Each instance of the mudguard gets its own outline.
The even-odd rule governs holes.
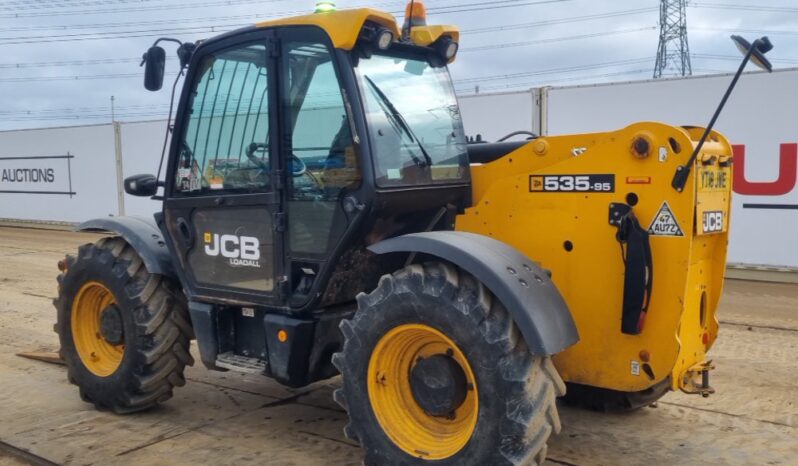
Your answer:
[[[489,237],[472,233],[451,231],[436,231],[410,234],[388,239],[370,246],[369,250],[378,254],[397,252],[414,252],[432,255],[449,262],[472,274],[489,289],[511,314],[531,351],[539,355],[553,355],[576,343],[580,339],[570,312],[560,293],[545,271],[514,248]]]
[[[142,259],[148,272],[155,274],[159,274],[177,278],[165,240],[154,221],[146,218],[133,216],[123,216],[94,219],[78,224],[75,231],[105,232],[120,236],[132,246]]]

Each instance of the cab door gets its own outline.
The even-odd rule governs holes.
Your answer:
[[[353,292],[341,291],[342,285],[327,286],[320,278],[325,276],[328,268],[338,265],[340,252],[352,236],[351,228],[355,214],[346,212],[343,206],[345,199],[354,200],[354,193],[361,187],[362,175],[354,119],[342,89],[345,87],[343,76],[347,62],[338,61],[335,50],[325,32],[315,27],[293,27],[277,30],[280,43],[279,53],[281,132],[281,157],[286,167],[285,199],[286,227],[285,263],[290,297],[288,304],[294,308],[308,306],[326,290],[335,289],[321,301],[326,305],[353,299]],[[345,280],[351,286],[355,281]]]
[[[213,301],[279,305],[283,301],[278,283],[282,274],[283,219],[278,186],[282,183],[276,108],[276,64],[273,34],[268,31],[255,31],[223,39],[199,49],[187,81],[173,138],[171,164],[168,168],[164,220],[171,245],[180,261],[182,278],[190,297]]]

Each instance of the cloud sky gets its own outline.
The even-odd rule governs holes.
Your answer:
[[[151,94],[143,89],[139,58],[156,37],[164,35],[186,40],[197,40],[264,19],[313,11],[314,0],[0,0],[0,90],[5,104],[0,111],[0,130],[110,122],[110,98],[114,96],[117,120],[165,119],[170,101],[167,90]],[[477,85],[482,93],[541,86],[652,78],[658,39],[658,0],[527,0],[483,1],[426,0],[430,23],[457,24],[463,31],[460,54],[451,71],[460,94],[474,93]],[[728,37],[734,31],[752,39],[767,32],[776,46],[771,55],[776,68],[798,67],[798,8],[793,0],[768,0],[763,4],[749,0],[710,0],[690,2],[687,20],[694,75],[734,71],[738,54]],[[369,6],[401,15],[405,2],[378,0],[368,4],[362,0],[338,0],[338,8]],[[176,60],[167,63],[167,72],[177,70]],[[733,6],[748,5],[751,9],[740,9]],[[167,45],[170,57],[175,50]]]

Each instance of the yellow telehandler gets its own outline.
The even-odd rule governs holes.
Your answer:
[[[294,387],[342,374],[342,386],[333,396],[350,414],[345,433],[364,447],[366,464],[497,465],[543,463],[549,437],[561,429],[556,398],[598,409],[631,409],[651,403],[671,389],[709,395],[707,352],[719,333],[715,311],[722,288],[729,224],[732,149],[724,137],[709,129],[639,122],[616,132],[533,138],[518,142],[468,144],[447,65],[457,56],[459,36],[456,27],[427,25],[422,2],[411,1],[402,28],[390,14],[371,9],[338,10],[322,1],[315,14],[261,23],[196,43],[160,38],[144,55],[146,89],[160,90],[164,77],[164,40],[179,43],[180,76],[185,76],[166,157],[156,175],[137,175],[124,180],[127,193],[161,200],[162,208],[152,219],[123,217],[89,220],[78,229],[112,234],[60,262],[57,326],[69,378],[85,401],[122,414],[146,409],[170,398],[175,387],[184,385],[183,368],[194,363],[189,344],[195,338],[200,360],[210,369],[259,373]],[[747,57],[768,68],[766,37],[749,44],[736,37]]]

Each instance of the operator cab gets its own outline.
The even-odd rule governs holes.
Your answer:
[[[157,216],[190,299],[214,303],[259,306],[299,313],[352,302],[357,290],[372,289],[385,268],[365,250],[370,244],[405,233],[452,228],[454,215],[468,204],[470,178],[466,139],[447,65],[456,55],[458,32],[450,26],[426,26],[416,17],[401,35],[392,16],[372,9],[321,12],[313,15],[263,23],[195,44],[181,44],[178,53],[185,70],[185,83],[176,115],[164,182],[138,177],[130,194],[153,195],[158,186],[163,186],[164,213]],[[157,44],[145,54],[145,84],[148,89],[161,89],[165,55]]]

